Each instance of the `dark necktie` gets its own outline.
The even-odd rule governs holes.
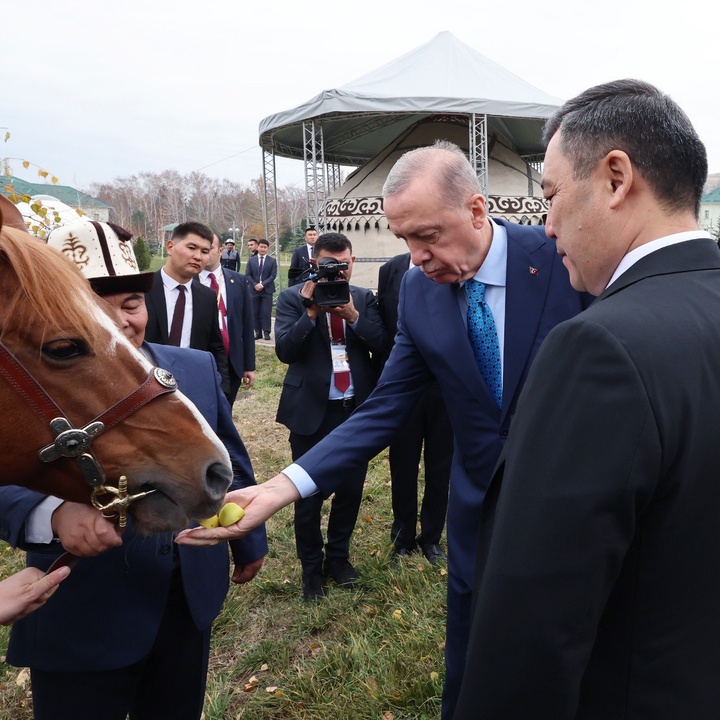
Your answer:
[[[182,336],[182,332],[185,309],[186,301],[186,287],[183,285],[177,285],[178,297],[175,306],[169,335],[168,344],[180,347]]]
[[[264,257],[260,257],[259,264],[259,279],[260,283],[262,281],[262,277],[264,265]]]
[[[343,319],[330,313],[330,321],[332,341],[334,343],[345,344],[345,337]],[[343,393],[350,387],[350,371],[342,371],[340,372],[334,372],[334,383],[336,388]]]
[[[491,311],[485,300],[486,284],[473,280],[468,280],[465,285],[468,302],[468,332],[475,357],[487,386],[499,407],[502,407],[502,370],[499,344],[496,325]]]
[[[220,328],[225,351],[229,356],[229,338],[227,326],[227,311],[220,288],[214,273],[210,272],[208,276],[210,281],[210,287],[215,291],[218,301],[218,306],[220,317],[221,326]]]

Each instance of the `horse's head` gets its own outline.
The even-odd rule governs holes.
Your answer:
[[[98,304],[99,300],[73,263],[34,237],[5,226],[0,233],[0,339],[60,408],[72,427],[80,429],[141,387],[153,368],[129,342]],[[93,439],[91,448],[111,485],[122,475],[127,476],[130,494],[152,489],[156,492],[129,506],[135,525],[142,533],[186,527],[189,518],[204,518],[216,513],[233,474],[227,452],[195,407],[179,391],[156,397]],[[5,449],[0,483],[20,485],[77,502],[90,502],[90,488],[83,483],[75,458],[61,457],[48,463],[41,462],[37,451],[53,442],[54,434],[32,405],[0,377],[0,431]]]

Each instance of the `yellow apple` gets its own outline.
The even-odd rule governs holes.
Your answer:
[[[220,523],[218,515],[213,515],[212,517],[205,519],[199,521],[199,524],[204,527],[209,529],[218,527]]]
[[[223,506],[218,514],[220,526],[227,527],[236,523],[244,516],[244,511],[242,507],[235,503],[231,502]]]

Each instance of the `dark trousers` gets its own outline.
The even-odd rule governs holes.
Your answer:
[[[329,559],[348,559],[350,539],[356,523],[362,497],[363,486],[367,469],[367,464],[345,472],[345,482],[336,490],[332,499],[327,530],[327,542],[323,550],[323,538],[321,528],[321,511],[324,499],[319,493],[315,495],[296,501],[294,523],[297,553],[303,567],[303,571],[321,570],[324,556]],[[338,403],[329,402],[324,418],[318,430],[313,435],[301,435],[290,432],[290,442],[293,460],[296,460],[347,419],[355,406],[344,408]]]
[[[448,501],[449,482],[454,446],[453,433],[438,383],[433,383],[420,400],[398,439],[390,445],[389,454],[393,516],[391,539],[397,548],[414,549],[417,545],[438,544],[445,524]],[[424,441],[425,484],[420,515],[420,534],[416,537],[416,528],[418,516],[418,471]]]
[[[229,381],[230,393],[229,391],[228,400],[231,406],[232,406],[236,399],[240,388],[242,384],[242,376],[238,375],[231,363],[228,359]]]
[[[124,720],[129,713],[131,720],[198,720],[202,713],[207,675],[210,639],[210,629],[198,631],[190,614],[182,587],[181,577],[178,572],[173,578],[162,622],[150,653],[140,661],[129,666],[112,670],[92,672],[49,672],[31,669],[31,679],[35,720]],[[102,628],[99,627],[97,642],[102,642]]]
[[[270,335],[271,329],[272,294],[266,294],[263,292],[258,294],[254,294],[252,298],[253,305],[254,323],[256,337],[262,334]]]

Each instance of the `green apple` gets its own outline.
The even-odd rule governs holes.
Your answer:
[[[218,515],[213,515],[212,517],[205,519],[199,521],[199,524],[204,527],[210,529],[218,527],[220,525],[220,521]]]
[[[244,516],[244,511],[242,507],[236,503],[230,502],[223,506],[218,514],[220,526],[227,527],[236,523]]]

